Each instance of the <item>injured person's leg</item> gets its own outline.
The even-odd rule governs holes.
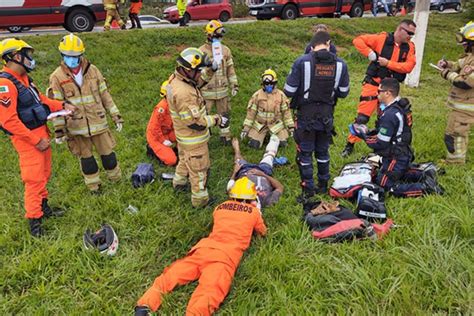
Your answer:
[[[277,153],[280,142],[279,138],[275,135],[272,135],[266,147],[266,149],[262,159],[259,163],[265,163],[272,167],[273,167],[273,165],[274,159]]]

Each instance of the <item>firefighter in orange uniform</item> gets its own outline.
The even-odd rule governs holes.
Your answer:
[[[190,300],[187,307],[186,315],[210,315],[216,311],[229,292],[232,280],[244,252],[250,245],[253,231],[264,237],[267,230],[260,211],[256,204],[257,193],[255,184],[246,177],[237,180],[229,192],[230,199],[216,207],[213,214],[214,224],[211,234],[206,238],[200,240],[188,253],[185,257],[176,261],[164,270],[162,274],[156,278],[153,284],[138,301],[135,311],[135,316],[145,316],[161,307],[162,295],[170,292],[178,285],[183,285],[198,279],[199,283]]]
[[[32,56],[34,49],[24,41],[12,38],[8,38],[0,42],[0,55],[5,66],[0,73],[0,128],[10,136],[14,147],[18,153],[22,180],[24,184],[24,205],[26,212],[25,217],[29,220],[30,232],[35,238],[43,235],[42,218],[61,215],[62,211],[58,209],[52,208],[48,205],[48,192],[46,186],[51,173],[51,161],[52,157],[49,140],[49,132],[46,124],[49,113],[65,109],[75,112],[75,107],[70,104],[52,100],[41,94],[33,83],[31,78],[27,74],[35,68],[35,61]]]
[[[177,156],[174,149],[176,146],[176,137],[173,128],[173,124],[169,110],[168,103],[166,99],[166,91],[168,84],[168,79],[161,84],[160,95],[163,98],[155,107],[149,121],[146,132],[147,144],[147,154],[157,159],[161,162],[168,166],[174,166],[177,162]]]
[[[131,3],[129,11],[129,16],[131,23],[132,24],[130,29],[134,29],[136,26],[138,29],[142,29],[142,28],[139,17],[138,16],[143,5],[142,0],[131,0]]]
[[[411,20],[402,20],[394,33],[365,34],[357,37],[352,41],[354,45],[359,52],[370,60],[363,83],[362,89],[355,122],[359,124],[367,124],[371,116],[378,108],[378,88],[380,83],[384,78],[391,77],[396,78],[399,82],[403,82],[407,74],[413,70],[416,64],[415,47],[411,39],[416,30],[416,24]],[[342,157],[346,157],[353,153],[355,143],[361,139],[349,133],[347,143],[342,153]]]

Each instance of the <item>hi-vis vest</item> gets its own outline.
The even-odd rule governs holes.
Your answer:
[[[21,121],[28,129],[32,130],[47,124],[47,117],[51,112],[49,108],[41,103],[38,91],[32,82],[32,79],[28,77],[30,84],[29,88],[25,86],[13,76],[10,74],[5,72],[1,72],[0,77],[10,80],[16,87],[18,92],[17,105],[17,110],[18,116]],[[10,133],[2,128],[5,132]]]

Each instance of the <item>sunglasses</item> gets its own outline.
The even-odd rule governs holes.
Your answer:
[[[378,89],[378,93],[380,94],[382,92],[386,92],[391,90],[383,89]]]
[[[403,28],[401,29],[403,30],[410,36],[414,36],[415,34],[415,32],[408,31],[407,29]]]

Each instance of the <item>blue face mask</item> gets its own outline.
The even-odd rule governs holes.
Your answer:
[[[80,57],[74,56],[63,56],[63,60],[67,67],[73,69],[79,67],[80,63]]]
[[[273,89],[274,89],[273,85],[265,85],[264,87],[264,91],[267,93],[272,93]]]
[[[386,109],[387,105],[384,103],[380,103],[379,106],[380,110],[383,111]]]

